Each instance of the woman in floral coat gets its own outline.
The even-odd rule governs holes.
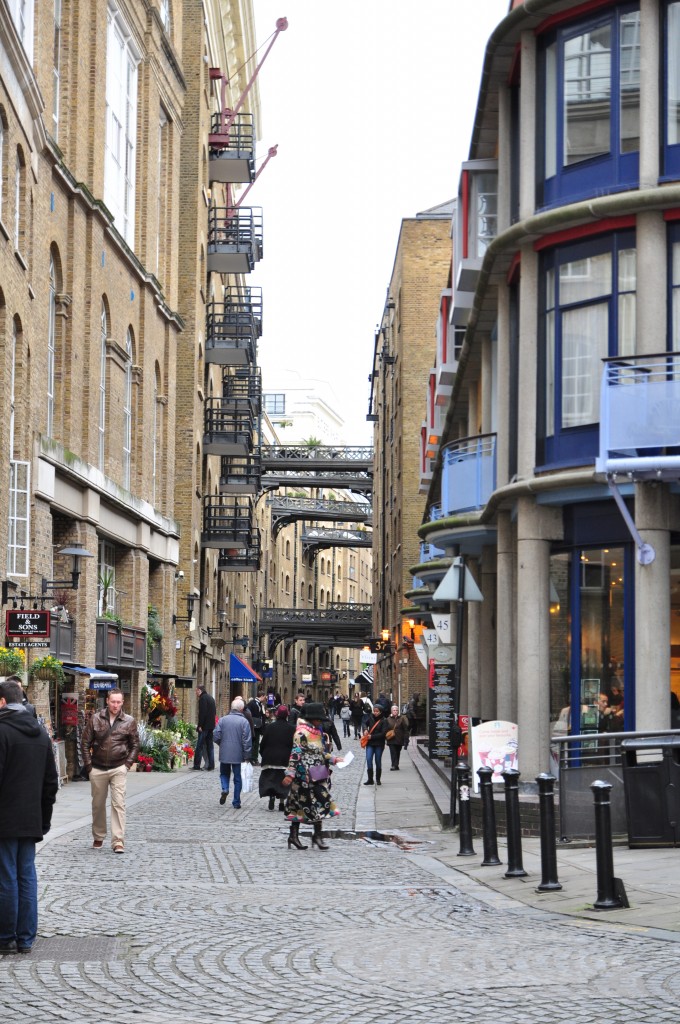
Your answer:
[[[343,759],[326,752],[321,725],[326,713],[321,703],[309,703],[304,706],[298,720],[288,767],[282,783],[290,787],[286,808],[286,818],[291,821],[288,848],[307,849],[299,840],[299,827],[302,822],[314,823],[312,844],[322,851],[328,849],[322,838],[322,818],[338,816],[340,812],[331,798],[329,783],[331,777],[327,766],[339,763]]]

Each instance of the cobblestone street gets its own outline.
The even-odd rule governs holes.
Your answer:
[[[244,796],[241,811],[219,804],[219,775],[187,772],[128,810],[126,856],[91,849],[91,829],[83,825],[49,842],[39,854],[40,936],[30,956],[0,959],[0,1021],[30,1024],[57,1021],[117,1024],[223,1021],[292,1024],[299,1021],[414,1024],[455,1020],[517,1022],[676,1021],[679,994],[676,945],[607,925],[566,919],[506,901],[500,909],[487,890],[460,874],[460,886],[445,883],[435,871],[436,835],[407,853],[393,844],[333,836],[329,852],[287,850],[285,822],[253,793]],[[357,798],[373,800],[373,791],[361,790],[363,756],[352,740],[357,757],[349,769],[334,772],[333,788],[344,815],[328,827],[345,831],[354,828]],[[383,786],[398,786],[400,776],[385,774]]]

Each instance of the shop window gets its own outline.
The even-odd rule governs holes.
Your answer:
[[[544,256],[542,274],[544,301],[543,320],[545,368],[544,449],[541,461],[552,463],[594,460],[598,444],[600,390],[603,358],[634,355],[635,348],[636,255],[633,232],[622,233],[555,249]]]
[[[592,195],[636,186],[639,178],[640,60],[640,12],[630,5],[601,13],[585,22],[563,24],[545,40],[542,52],[540,95],[543,103],[543,186],[542,205],[548,206]]]

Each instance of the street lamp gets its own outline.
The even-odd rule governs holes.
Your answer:
[[[80,567],[80,557],[93,557],[95,556],[84,548],[81,542],[74,542],[72,546],[63,548],[58,551],[58,555],[71,556],[73,560],[70,580],[54,580],[50,581],[43,577],[41,583],[41,593],[44,597],[49,590],[62,589],[70,589],[77,590],[79,585]]]

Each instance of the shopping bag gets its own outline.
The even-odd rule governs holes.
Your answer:
[[[241,764],[242,786],[242,792],[247,793],[251,792],[253,788],[253,767],[248,761]]]

